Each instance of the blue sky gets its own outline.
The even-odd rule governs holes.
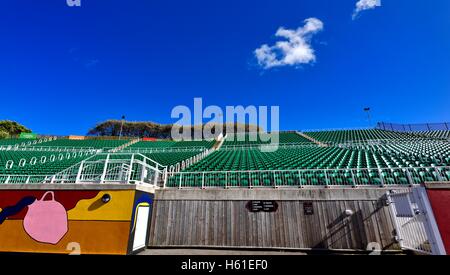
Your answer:
[[[170,117],[171,109],[177,105],[193,106],[193,97],[202,97],[204,105],[280,105],[280,129],[306,129],[364,127],[368,125],[362,108],[371,106],[373,120],[403,123],[450,121],[450,0],[382,0],[382,6],[361,12],[354,21],[352,16],[357,0],[280,0],[274,1],[228,0],[224,1],[82,0],[82,7],[68,7],[65,0],[39,1],[25,0],[3,1],[0,11],[0,84],[1,98],[0,119],[17,120],[39,133],[56,134],[85,134],[90,127],[103,120],[118,118],[124,113],[129,120],[171,123],[177,120]],[[307,18],[315,18],[323,22],[323,29],[313,34],[308,42],[316,59],[306,64],[288,65],[266,68],[258,63],[254,51],[265,44],[271,46],[283,39],[274,35],[280,27],[293,30],[303,26]]]

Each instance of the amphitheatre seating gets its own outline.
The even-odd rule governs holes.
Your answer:
[[[257,133],[253,133],[247,134],[238,133],[233,135],[228,135],[223,144],[223,146],[229,146],[252,145],[259,145],[268,144],[274,141],[271,140],[264,141],[260,137]],[[279,132],[279,139],[278,144],[302,143],[307,144],[312,144],[312,142],[304,137],[294,132]]]
[[[244,180],[233,180],[239,182],[239,186],[247,184],[251,181],[253,185],[258,185],[262,182],[266,185],[271,185],[275,182],[286,184],[302,184],[306,183],[316,185],[328,184],[345,185],[361,184],[366,185],[377,184],[408,184],[405,167],[409,169],[411,178],[416,182],[431,181],[439,179],[437,172],[433,167],[436,164],[424,159],[413,158],[407,155],[401,156],[362,149],[350,149],[335,147],[322,147],[316,146],[296,147],[283,147],[274,152],[263,152],[258,149],[247,148],[236,150],[217,150],[204,159],[187,168],[183,172],[191,172],[188,176],[193,178],[186,185],[192,184],[198,186],[200,177],[206,177],[199,172],[208,171],[206,178],[213,177],[210,182],[223,186],[225,180],[223,171],[228,171],[228,184],[232,185],[233,176]],[[169,179],[168,185],[177,186],[180,175],[175,175],[173,179]],[[441,176],[450,180],[450,170],[444,170]],[[288,172],[278,172],[283,170]],[[302,170],[297,172],[292,170]]]
[[[181,152],[161,152],[143,153],[141,154],[157,162],[162,165],[167,166],[174,165],[182,161],[190,158],[200,153],[197,151],[183,151]]]
[[[61,171],[75,164],[92,155],[90,152],[58,152],[36,151],[0,151],[0,175],[10,174],[13,175],[51,175]],[[11,160],[13,161],[13,165],[11,168],[7,168],[7,162]],[[21,159],[26,159],[25,165],[21,166],[20,163]],[[34,164],[33,158],[35,160]]]
[[[432,165],[450,166],[450,143],[439,141],[427,141],[425,142],[402,142],[385,144],[367,145],[361,145],[357,147],[359,148],[383,154],[397,155],[402,158],[407,159],[406,164],[413,168],[421,165],[434,166]]]
[[[34,145],[34,146],[45,147],[53,147],[84,148],[93,148],[97,149],[108,148],[115,148],[120,146],[130,141],[128,140],[111,140],[89,139],[81,140],[61,139],[57,139],[51,141]]]
[[[9,139],[0,139],[0,146],[16,145],[20,145],[21,143],[29,141],[30,140],[24,139],[11,139],[7,138]]]
[[[421,138],[416,135],[409,133],[389,131],[376,129],[369,129],[367,130],[345,130],[329,131],[307,132],[303,132],[307,135],[321,142],[330,143],[362,142],[365,142],[375,140],[418,140]]]
[[[424,131],[414,132],[414,133],[425,136],[442,139],[450,139],[450,130],[436,130],[432,131]]]
[[[137,149],[135,148],[144,149],[169,148],[170,147],[174,148],[195,147],[200,147],[211,148],[213,145],[215,141],[214,140],[188,141],[170,141],[164,140],[162,141],[141,141],[131,145],[131,146],[127,147],[127,149]]]

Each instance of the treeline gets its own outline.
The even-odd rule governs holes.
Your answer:
[[[15,137],[19,136],[22,132],[29,133],[33,132],[32,131],[23,125],[20,124],[14,121],[6,120],[1,120],[0,123],[0,139]]]
[[[122,131],[122,136],[133,137],[145,137],[161,139],[171,139],[171,132],[174,127],[181,132],[180,126],[171,124],[160,124],[152,122],[134,122],[124,121]],[[210,125],[202,125],[190,126],[191,138],[194,139],[195,135],[195,131],[203,131],[205,127],[209,127],[211,132],[217,136],[222,132],[225,136],[228,127],[233,127],[235,133],[252,132],[260,131],[261,129],[256,125],[236,123],[232,124],[222,124],[216,129]],[[121,127],[122,121],[118,120],[109,120],[96,124],[87,134],[91,136],[119,136]]]

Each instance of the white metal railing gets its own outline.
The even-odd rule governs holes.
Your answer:
[[[379,145],[400,144],[418,144],[418,143],[420,139],[420,143],[424,143],[435,144],[443,141],[438,140],[428,139],[425,139],[427,138],[421,139],[413,138],[409,139],[377,139],[361,141],[362,140],[348,141],[342,142],[326,141],[322,141],[320,142],[326,143],[333,146],[344,147],[364,146],[365,145]]]
[[[401,248],[406,250],[410,250],[424,254],[442,255],[446,255],[445,249],[434,217],[433,212],[424,187],[418,186],[409,191],[401,191],[399,192],[391,191],[386,194],[394,222],[396,238]]]
[[[20,168],[29,165],[33,166],[37,164],[53,163],[61,161],[65,161],[70,159],[83,158],[96,153],[92,151],[67,151],[65,152],[56,152],[57,154],[45,155],[37,156],[33,156],[29,159],[22,158],[19,160],[8,160],[5,164],[5,169],[8,170],[18,167]]]
[[[171,170],[167,171],[167,181],[164,187],[187,188],[208,188],[217,187],[224,188],[243,187],[247,188],[260,187],[270,187],[274,188],[283,187],[310,187],[317,186],[321,187],[325,186],[348,186],[352,187],[363,186],[410,186],[426,182],[441,181],[450,181],[450,167],[445,166],[441,167],[393,168],[355,168],[333,169],[310,169],[288,170],[260,170],[238,171],[183,171],[179,172]]]
[[[3,151],[49,151],[53,152],[80,151],[102,151],[101,149],[97,149],[92,147],[84,147],[62,146],[13,146],[15,147],[7,146],[0,146],[0,150]]]
[[[336,128],[318,129],[312,129],[300,130],[299,132],[307,133],[316,132],[322,132],[339,131],[343,131],[360,130],[374,130],[374,128],[372,127],[354,127],[352,128]]]
[[[296,143],[274,143],[258,144],[226,145],[222,145],[220,149],[221,150],[228,151],[232,150],[253,149],[261,149],[263,148],[268,149],[272,148],[277,149],[277,148],[281,149],[288,148],[315,147],[314,148],[318,147],[318,145],[313,143],[305,142],[300,142]]]
[[[167,171],[174,172],[179,172],[187,168],[203,159],[213,152],[217,150],[213,148],[209,149],[205,150],[196,155],[189,158],[181,161],[168,167]]]
[[[121,183],[126,184],[130,183],[141,184],[147,184],[157,186],[163,185],[164,175],[166,167],[151,159],[141,154],[117,153],[101,153],[80,162],[80,163],[52,176],[49,183],[97,183],[101,184],[108,183]]]
[[[146,148],[129,148],[123,149],[119,152],[128,153],[160,153],[181,152],[202,151],[209,148],[205,146],[193,146],[191,147],[166,147]]]

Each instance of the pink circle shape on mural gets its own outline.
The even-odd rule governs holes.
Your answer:
[[[38,242],[53,244],[57,244],[63,237],[67,233],[68,229],[67,213],[63,205],[55,200],[53,191],[49,191],[44,194],[40,200],[37,200],[28,206],[28,210],[23,222],[24,228],[28,235]],[[48,194],[51,194],[51,200],[44,200]]]

